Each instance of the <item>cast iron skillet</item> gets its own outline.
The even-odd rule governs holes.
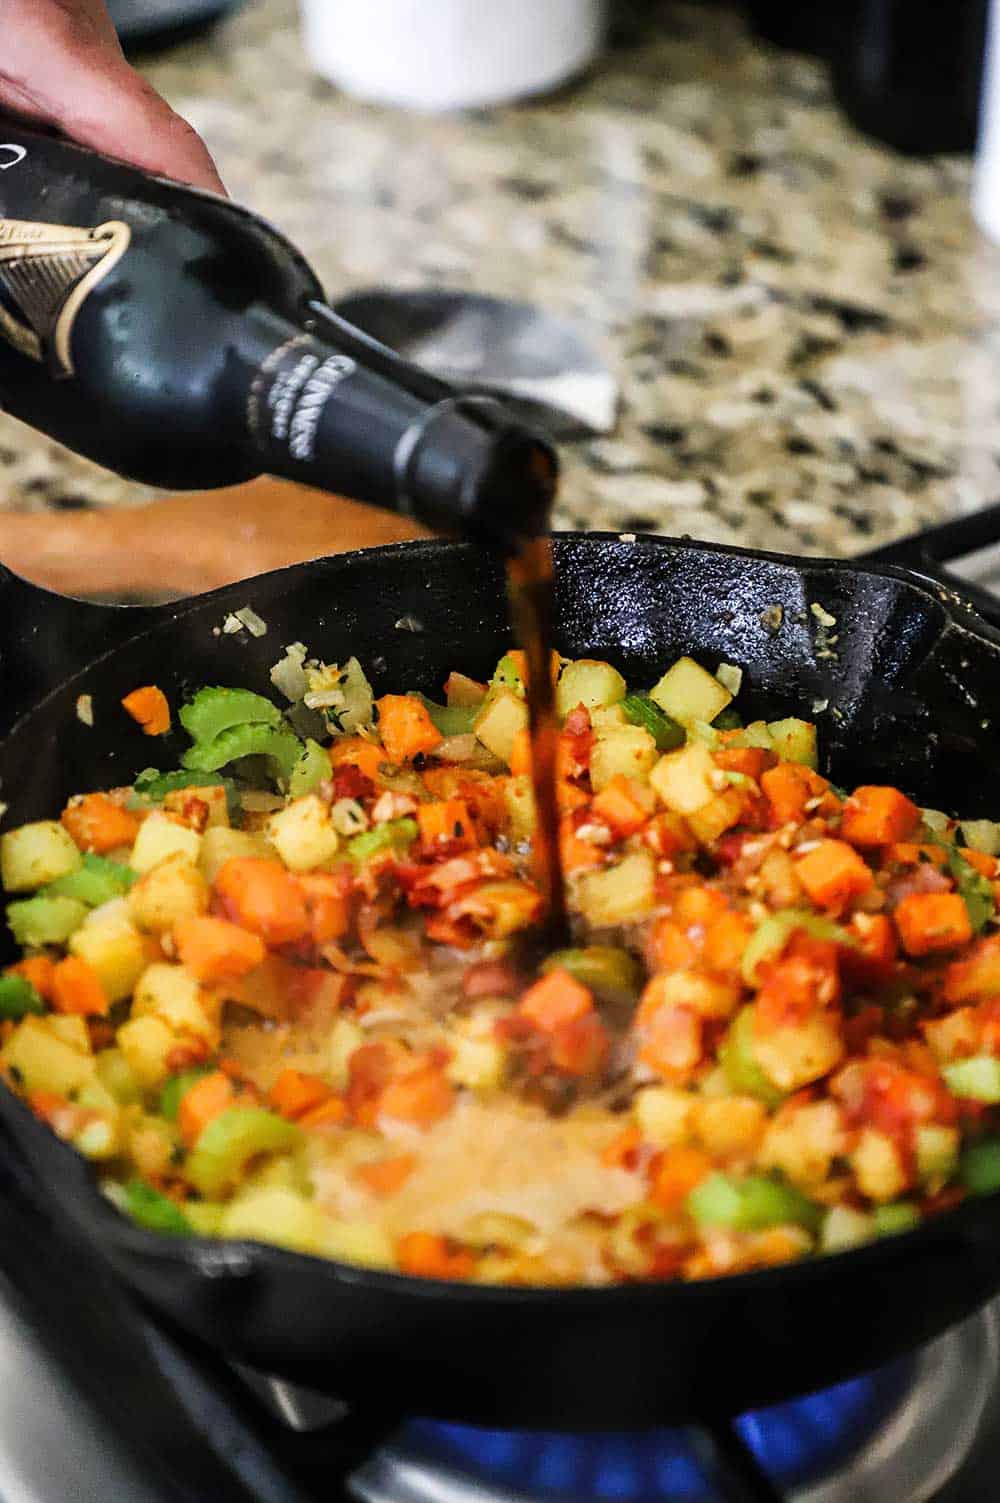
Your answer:
[[[252,1244],[162,1239],[132,1226],[97,1195],[88,1166],[39,1124],[10,1092],[0,1089],[0,1120],[47,1194],[158,1313],[228,1355],[351,1399],[463,1421],[570,1428],[632,1426],[742,1411],[873,1368],[969,1314],[1000,1288],[1000,1208],[997,1197],[972,1202],[908,1234],[828,1259],[704,1283],[557,1291],[448,1285],[359,1270]],[[646,685],[680,652],[744,667],[743,705],[754,715],[802,714],[818,719],[826,768],[838,783],[892,781],[922,803],[977,817],[1000,814],[995,747],[1000,715],[1000,636],[945,587],[901,571],[807,561],[658,539],[565,535],[556,540],[561,650],[612,659],[633,683]],[[467,545],[428,542],[371,550],[295,567],[191,601],[134,613],[65,601],[7,574],[0,579],[0,730],[10,730],[0,753],[0,797],[8,802],[7,826],[54,814],[72,792],[127,782],[145,765],[176,766],[180,743],[146,740],[118,706],[136,685],[157,681],[173,702],[203,683],[238,683],[268,693],[268,671],[285,644],[299,639],[329,659],[359,655],[379,692],[402,686],[436,690],[452,666],[483,676],[510,642],[497,564]],[[214,635],[227,612],[248,603],[269,623],[266,637]],[[81,725],[74,706],[81,692],[93,694],[95,727]],[[812,603],[837,619],[822,632]],[[416,618],[423,630],[400,629],[403,617]]]

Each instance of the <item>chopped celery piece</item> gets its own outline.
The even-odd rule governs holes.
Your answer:
[[[421,693],[413,694],[425,707],[435,728],[445,737],[449,737],[472,733],[474,722],[481,706],[449,706],[438,704]]]
[[[326,751],[319,743],[310,738],[306,740],[304,749],[293,767],[289,780],[289,793],[294,799],[313,792],[325,778],[329,777],[331,772],[330,761]]]
[[[525,690],[517,665],[517,660],[508,652],[499,661],[490,682],[491,686],[510,689],[523,697]]]
[[[678,749],[685,740],[685,729],[656,705],[647,693],[630,693],[621,701],[622,707],[630,722],[643,728],[653,735],[658,750],[662,752]]]
[[[202,772],[212,772],[246,756],[265,755],[273,764],[279,777],[287,784],[303,750],[303,743],[290,731],[280,730],[271,725],[255,723],[234,726],[223,731],[212,740],[192,746],[181,758],[184,767]]]
[[[299,1139],[299,1129],[292,1123],[265,1109],[256,1107],[231,1107],[212,1119],[204,1128],[187,1160],[186,1176],[205,1198],[214,1198],[236,1183],[251,1160],[262,1154],[290,1149]]]
[[[398,850],[404,848],[417,838],[419,827],[415,820],[408,818],[403,818],[386,822],[369,831],[352,838],[347,842],[346,851],[350,859],[358,863],[365,861],[375,854],[388,850]]]
[[[712,726],[718,731],[730,731],[743,729],[744,724],[742,716],[734,709],[728,707],[720,712],[712,722]]]
[[[18,945],[29,948],[65,942],[85,918],[88,910],[84,903],[72,897],[40,895],[34,898],[9,904],[6,911],[8,924]]]
[[[838,944],[855,947],[855,942],[846,930],[832,921],[804,910],[786,909],[773,913],[761,921],[746,944],[741,964],[742,975],[748,985],[756,985],[758,980],[758,968],[765,961],[780,954],[791,934],[800,928],[813,938],[830,940]]]
[[[1000,855],[1000,823],[984,819],[962,821],[960,825],[961,834],[965,844],[970,848],[991,856]]]
[[[879,1236],[896,1235],[910,1230],[919,1225],[922,1219],[919,1210],[909,1202],[901,1201],[876,1206],[872,1214],[875,1230]]]
[[[822,1252],[831,1253],[848,1250],[870,1241],[875,1233],[874,1219],[870,1215],[842,1205],[836,1205],[829,1209],[824,1217],[821,1233],[820,1244]]]
[[[988,1055],[968,1057],[942,1067],[942,1075],[950,1091],[957,1097],[993,1104],[1000,1104],[1000,1058]]]
[[[728,1082],[734,1091],[751,1095],[769,1106],[776,1106],[783,1100],[784,1094],[759,1065],[753,1051],[753,1030],[754,1014],[752,1004],[743,1007],[733,1021],[719,1051],[719,1059]]]
[[[176,1204],[143,1180],[137,1178],[131,1180],[124,1186],[123,1207],[127,1214],[139,1225],[155,1232],[178,1236],[190,1236],[192,1229],[189,1222]]]
[[[169,1120],[176,1121],[181,1100],[190,1088],[212,1070],[212,1066],[203,1066],[181,1072],[169,1078],[161,1088],[159,1103],[160,1114]]]
[[[89,907],[97,907],[127,892],[137,879],[137,874],[127,866],[92,853],[85,853],[80,868],[57,879],[46,887],[42,895],[48,897],[56,896],[73,898],[84,903]]]
[[[1000,1190],[1000,1138],[989,1138],[967,1146],[961,1157],[959,1177],[962,1183],[972,1194],[983,1195]]]
[[[271,701],[248,690],[223,687],[206,687],[197,692],[194,698],[179,711],[179,720],[194,742],[210,742],[226,730],[253,723],[262,723],[277,727],[281,721],[281,712]]]
[[[634,999],[642,988],[643,978],[642,968],[637,960],[630,952],[616,947],[595,945],[582,948],[568,949],[554,952],[546,959],[541,968],[544,974],[556,969],[565,969],[578,981],[589,988],[599,999],[613,1001]]]
[[[23,976],[9,973],[0,976],[0,1018],[7,1020],[18,1020],[30,1013],[43,1014],[46,1010],[45,1004],[33,986]]]
[[[995,912],[995,903],[992,885],[988,879],[979,872],[954,848],[949,853],[949,868],[958,890],[965,903],[973,931],[980,932]]]
[[[691,1191],[687,1199],[687,1208],[693,1219],[701,1225],[720,1226],[743,1231],[759,1230],[776,1225],[791,1223],[813,1228],[818,1225],[821,1213],[819,1207],[792,1187],[765,1176],[751,1176],[739,1179],[717,1172],[710,1175]]]

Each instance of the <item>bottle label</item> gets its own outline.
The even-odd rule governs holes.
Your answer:
[[[131,241],[131,229],[124,222],[110,221],[92,229],[0,218],[0,338],[28,357],[38,361],[48,361],[55,376],[65,378],[75,374],[70,342],[75,320],[88,296],[123,256]]]
[[[356,362],[346,355],[330,355],[314,342],[308,334],[301,334],[290,339],[271,352],[261,364],[251,388],[247,410],[248,426],[259,446],[270,452],[277,448],[299,462],[309,462],[314,458],[316,435],[321,415],[332,392],[358,369]]]

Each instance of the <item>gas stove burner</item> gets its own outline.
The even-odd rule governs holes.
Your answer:
[[[826,1391],[742,1417],[738,1424],[744,1442],[790,1503],[857,1503],[864,1499],[930,1503],[970,1452],[1000,1368],[1000,1311],[994,1306],[939,1339],[915,1357]],[[423,1421],[406,1425],[397,1441],[381,1450],[351,1479],[351,1491],[364,1503],[528,1503],[649,1503],[658,1498],[674,1503],[714,1503],[718,1496],[688,1432],[678,1429],[580,1436],[478,1430]]]

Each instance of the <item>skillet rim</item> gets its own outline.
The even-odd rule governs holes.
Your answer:
[[[98,1188],[95,1168],[33,1115],[24,1100],[0,1080],[0,1119],[20,1119],[12,1147],[23,1155],[19,1140],[34,1140],[42,1157],[61,1160],[82,1194],[79,1210],[58,1209],[86,1233],[103,1258],[115,1262],[113,1252],[147,1264],[175,1266],[217,1284],[300,1273],[330,1282],[344,1292],[357,1285],[401,1299],[450,1299],[500,1307],[540,1305],[557,1295],[582,1315],[604,1313],[620,1302],[712,1299],[724,1287],[735,1298],[750,1297],[781,1282],[794,1285],[821,1277],[826,1266],[860,1274],[867,1263],[882,1271],[889,1248],[898,1258],[920,1245],[932,1254],[937,1243],[959,1240],[974,1244],[976,1235],[961,1236],[963,1224],[977,1222],[990,1203],[1000,1208],[1000,1190],[970,1200],[903,1233],[856,1247],[761,1269],[691,1281],[675,1279],[606,1285],[498,1285],[420,1278],[394,1271],[368,1268],[251,1240],[197,1236],[173,1238],[132,1223]],[[900,565],[781,553],[664,534],[558,531],[550,534],[554,543],[665,547],[779,565],[801,574],[806,571],[886,578],[905,584],[945,613],[945,626],[979,640],[1000,657],[1000,630],[989,623],[948,582]],[[138,607],[143,619],[134,634],[123,636],[61,680],[14,722],[4,739],[16,735],[53,699],[126,647],[236,593],[246,594],[263,581],[274,582],[323,566],[354,567],[403,553],[433,557],[449,551],[480,551],[474,542],[430,537],[319,557],[153,608]],[[0,566],[16,585],[37,596],[62,602],[62,607],[97,610],[124,626],[131,606],[100,605],[63,596]],[[37,1172],[32,1152],[28,1171],[47,1197],[45,1177]]]

